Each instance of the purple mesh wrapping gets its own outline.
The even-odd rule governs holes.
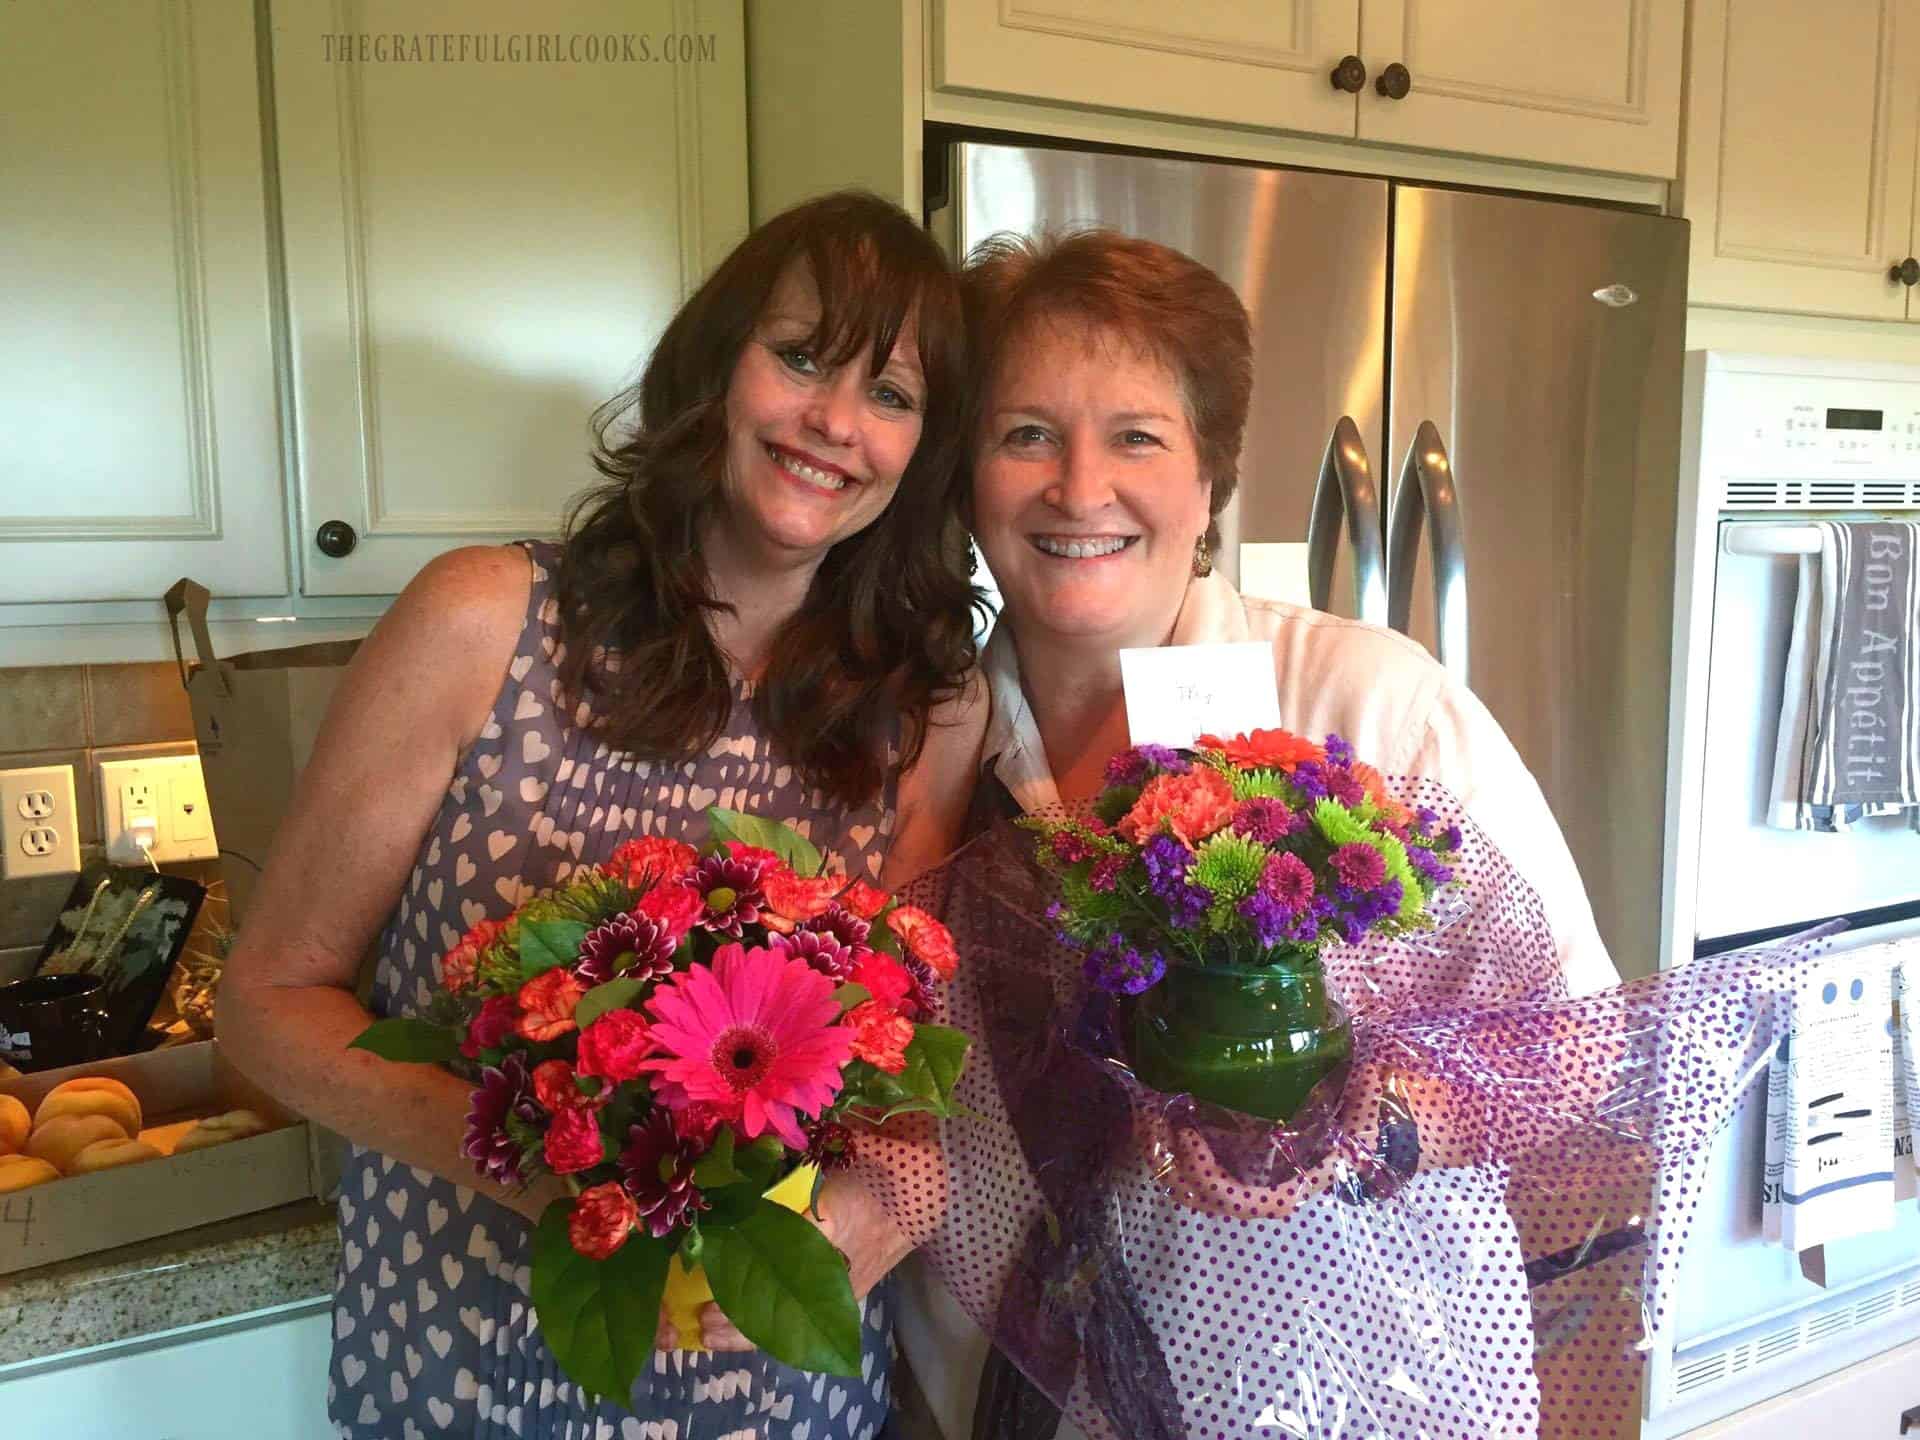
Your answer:
[[[1782,997],[1821,946],[1816,941],[1717,957],[1584,999],[1568,1000],[1538,898],[1442,789],[1424,780],[1393,787],[1462,826],[1459,882],[1441,898],[1442,926],[1414,938],[1326,951],[1327,971],[1354,1016],[1354,1054],[1286,1129],[1140,1086],[1124,1064],[1111,997],[1087,995],[1080,954],[1056,943],[1045,914],[1055,883],[1031,861],[1033,836],[1007,825],[985,834],[912,890],[952,928],[963,962],[938,1018],[975,1036],[977,1050],[956,1095],[971,1116],[862,1140],[856,1166],[963,1307],[1051,1400],[1091,1437],[1402,1437],[1439,1440],[1627,1434],[1640,1406],[1645,1344],[1664,1319],[1709,1143],[1763,1067],[1785,1021]]]

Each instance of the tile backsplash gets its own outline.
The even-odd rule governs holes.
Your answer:
[[[154,753],[194,753],[192,715],[175,666],[168,662],[90,666],[0,668],[0,769],[65,763],[73,767],[83,856],[97,853],[101,838],[93,759],[96,749],[134,745],[155,746]],[[0,982],[29,969],[74,883],[71,875],[0,881]],[[218,874],[216,864],[175,867],[198,878]]]

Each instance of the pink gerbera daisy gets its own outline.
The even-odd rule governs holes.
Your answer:
[[[807,1147],[798,1116],[816,1117],[842,1088],[842,1068],[851,1057],[853,1033],[837,1023],[841,1009],[833,997],[835,983],[802,959],[771,949],[722,946],[709,966],[697,964],[663,982],[646,1003],[655,1021],[649,1032],[657,1053],[641,1067],[661,1075],[655,1096],[675,1111],[704,1103],[738,1116],[742,1137],[751,1140],[770,1130],[796,1151]]]

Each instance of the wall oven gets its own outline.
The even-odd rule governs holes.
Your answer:
[[[1814,519],[1920,519],[1920,368],[1693,352],[1686,366],[1663,916],[1663,968],[1839,920],[1846,924],[1828,945],[1861,967],[1920,966],[1920,902],[1920,833],[1910,815],[1864,820],[1838,834],[1777,828],[1767,814],[1801,558],[1819,548]],[[1715,1144],[1672,1307],[1651,1348],[1643,1436],[1666,1440],[1920,1337],[1920,1219],[1910,1155],[1896,1159],[1898,1201],[1894,1228],[1826,1245],[1824,1285],[1807,1278],[1793,1252],[1762,1240],[1761,1191],[1766,1101],[1757,1083]],[[1920,1405],[1918,1374],[1902,1405]],[[1887,1416],[1887,1435],[1899,1433],[1898,1406]]]

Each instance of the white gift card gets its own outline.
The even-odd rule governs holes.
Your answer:
[[[1257,641],[1148,648],[1124,648],[1119,651],[1131,743],[1186,747],[1204,732],[1225,736],[1280,725],[1273,655],[1269,642]]]

